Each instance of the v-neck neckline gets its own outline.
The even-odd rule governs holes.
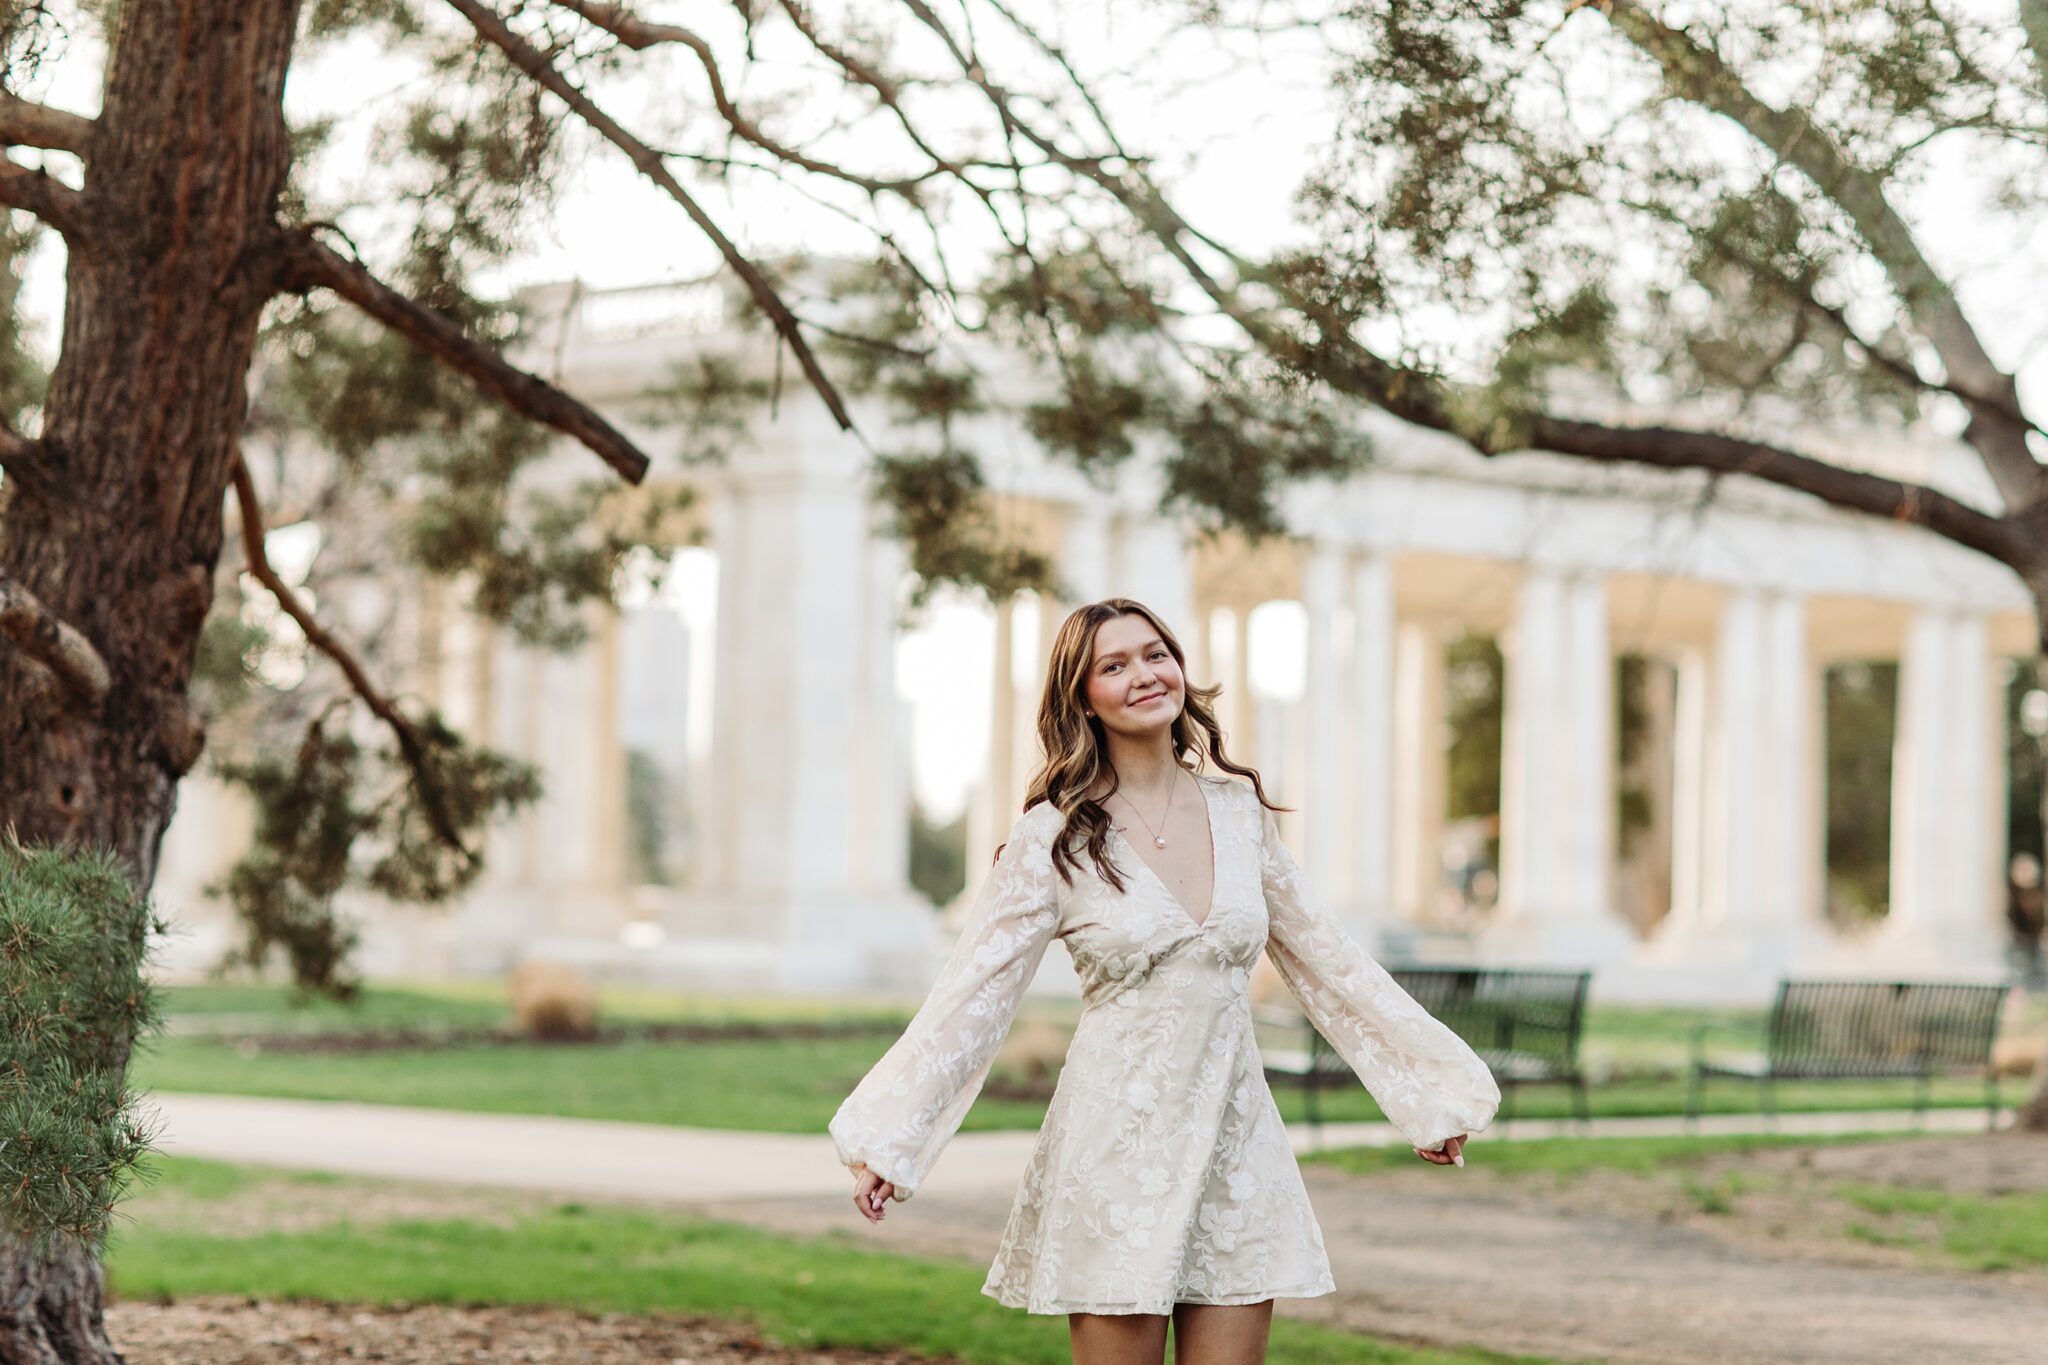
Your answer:
[[[1209,784],[1198,774],[1189,772],[1202,797],[1211,859],[1211,885],[1209,902],[1203,919],[1197,921],[1127,836],[1112,823],[1111,830],[1127,847],[1143,872],[1198,933],[1204,932],[1216,909],[1216,893],[1219,852],[1215,829],[1214,807],[1209,792]]]

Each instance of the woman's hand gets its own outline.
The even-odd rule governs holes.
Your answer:
[[[1439,1149],[1429,1150],[1418,1148],[1413,1149],[1419,1157],[1434,1164],[1463,1166],[1461,1151],[1468,1135],[1461,1134],[1447,1139]]]
[[[854,1201],[861,1214],[872,1223],[880,1223],[884,1218],[886,1209],[894,1194],[894,1185],[865,1168],[854,1171],[855,1179]]]

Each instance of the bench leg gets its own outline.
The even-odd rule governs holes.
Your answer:
[[[1592,1121],[1586,1084],[1583,1077],[1575,1076],[1572,1080],[1576,1112],[1583,1130],[1590,1137]]]
[[[1762,1097],[1762,1106],[1766,1131],[1775,1131],[1777,1117],[1775,1103],[1774,1078],[1766,1074],[1761,1081]]]
[[[1686,1128],[1689,1133],[1696,1132],[1702,1098],[1703,1076],[1699,1066],[1696,1062],[1692,1069],[1688,1090],[1686,1114]]]
[[[1992,1070],[1987,1072],[1987,1131],[1996,1131],[1998,1123],[2000,1095],[1996,1070]]]

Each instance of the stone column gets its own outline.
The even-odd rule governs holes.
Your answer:
[[[1249,617],[1251,605],[1237,602],[1230,607],[1230,651],[1222,701],[1226,714],[1220,719],[1231,751],[1241,763],[1256,766],[1259,750],[1258,707],[1250,685]]]
[[[1714,667],[1704,829],[1703,924],[1715,930],[1734,920],[1753,918],[1764,888],[1764,850],[1769,840],[1768,821],[1776,796],[1764,787],[1764,734],[1767,635],[1764,600],[1752,589],[1737,589],[1723,605]]]
[[[1995,779],[1986,769],[2003,761],[2003,707],[1997,704],[1985,622],[1981,616],[1960,616],[1929,609],[1910,623],[1901,664],[1894,770],[1891,910],[1882,936],[1887,952],[1918,969],[1989,979],[2001,970],[2004,814],[1994,806]]]
[[[1674,657],[1675,683],[1673,754],[1671,791],[1672,867],[1671,910],[1660,932],[1665,933],[1702,922],[1704,916],[1705,804],[1708,739],[1709,674],[1707,652],[1694,648],[1681,648]]]
[[[1723,602],[1712,660],[1703,666],[1689,656],[1681,656],[1674,831],[1674,910],[1645,953],[1647,960],[1686,972],[1685,989],[1703,997],[1741,995],[1766,998],[1773,984],[1817,946],[1810,899],[1819,839],[1813,768],[1817,760],[1818,730],[1814,722],[1815,672],[1807,651],[1804,602],[1744,587],[1731,590]],[[1689,802],[1697,791],[1697,817]]]
[[[1539,565],[1524,578],[1507,658],[1502,817],[1502,914],[1484,933],[1488,949],[1506,958],[1567,967],[1596,967],[1625,960],[1633,953],[1635,937],[1613,909],[1615,722],[1614,663],[1609,639],[1606,580],[1595,575],[1567,578]]]
[[[2004,768],[2004,709],[1989,644],[1988,623],[1982,615],[1959,614],[1951,622],[1951,680],[1953,700],[1947,749],[1950,768],[1943,834],[1952,871],[1944,879],[1943,918],[1950,941],[1962,949],[1957,966],[1967,968],[1973,947],[1989,969],[2002,960],[2006,823],[1997,770]]]
[[[1940,920],[1944,897],[1946,814],[1943,803],[1951,795],[1944,770],[1950,723],[1946,712],[1953,699],[1949,618],[1936,610],[1917,613],[1909,625],[1900,662],[1893,770],[1889,927],[1900,932],[1916,929],[1930,938]]]
[[[901,893],[907,889],[910,801],[907,733],[896,685],[896,654],[906,552],[900,542],[878,535],[868,541],[862,644],[864,662],[862,685],[863,726],[855,737],[859,747],[857,788],[864,798],[856,806],[854,874],[860,884],[882,891]]]
[[[1193,572],[1184,534],[1179,526],[1156,515],[1141,517],[1127,515],[1119,520],[1113,548],[1111,593],[1136,599],[1161,616],[1177,635],[1185,637],[1193,626]]]
[[[1112,576],[1112,529],[1109,514],[1101,505],[1092,503],[1070,507],[1063,535],[1059,574],[1064,590],[1062,606],[1068,610],[1110,595]]]
[[[1390,921],[1396,901],[1393,861],[1395,610],[1391,566],[1384,556],[1369,552],[1355,560],[1351,574],[1353,616],[1349,703],[1352,714],[1349,786],[1354,798],[1348,832],[1352,895],[1360,920],[1375,932]]]
[[[993,606],[994,657],[992,666],[987,767],[985,777],[972,798],[967,856],[968,878],[962,894],[971,896],[978,890],[980,874],[991,865],[997,850],[1016,820],[1008,796],[1013,787],[1017,692],[1013,679],[1012,601],[1002,601]]]
[[[1392,780],[1395,827],[1390,860],[1395,906],[1410,920],[1426,924],[1435,919],[1442,874],[1442,834],[1446,799],[1445,688],[1443,643],[1433,622],[1403,622],[1395,632]]]
[[[1566,623],[1563,581],[1552,569],[1531,567],[1520,586],[1512,634],[1502,643],[1506,666],[1503,729],[1501,840],[1501,906],[1503,919],[1552,915],[1559,911],[1567,895],[1563,854],[1564,808],[1558,798],[1558,779],[1571,751],[1566,742]]]
[[[1338,833],[1346,827],[1348,812],[1341,788],[1343,764],[1349,742],[1342,703],[1346,692],[1338,624],[1346,578],[1343,547],[1319,542],[1308,553],[1302,572],[1303,603],[1307,618],[1300,798],[1304,831],[1302,855],[1304,871],[1329,905],[1344,905],[1351,897],[1349,870]]]
[[[1569,890],[1560,908],[1573,917],[1605,918],[1612,910],[1616,810],[1615,806],[1616,726],[1615,666],[1609,640],[1606,580],[1598,577],[1581,577],[1567,584],[1566,602],[1570,684],[1570,759],[1562,771],[1569,785],[1566,838]]]
[[[1052,641],[1067,612],[1062,603],[1048,594],[1031,593],[1021,597],[1013,627],[1013,665],[1017,668],[1016,699],[1012,737],[1012,784],[1007,804],[1012,822],[1021,812],[1023,799],[1030,782],[1042,766],[1044,754],[1036,726],[1045,688]]]
[[[719,879],[710,890],[731,929],[771,946],[764,960],[776,987],[795,990],[851,989],[919,978],[934,928],[930,914],[899,886],[881,890],[869,880],[873,850],[857,855],[854,841],[874,832],[858,812],[877,797],[866,781],[859,735],[893,699],[893,658],[878,659],[877,579],[889,573],[873,555],[868,496],[855,451],[822,444],[757,452],[721,490],[732,505],[722,520],[715,771],[722,822]]]
[[[1822,848],[1815,776],[1819,767],[1818,672],[1808,654],[1805,604],[1800,598],[1778,595],[1767,601],[1765,626],[1769,663],[1768,692],[1762,720],[1763,755],[1771,773],[1768,780],[1776,812],[1766,831],[1758,907],[1765,920],[1791,934],[1811,927],[1819,918],[1816,875]]]

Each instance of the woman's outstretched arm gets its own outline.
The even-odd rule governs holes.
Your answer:
[[[1271,812],[1261,807],[1263,888],[1271,924],[1267,952],[1310,1020],[1356,1072],[1389,1120],[1419,1151],[1430,1152],[1488,1126],[1501,1101],[1500,1090],[1484,1061],[1455,1033],[1416,1002],[1343,928],[1324,906],[1279,835]],[[1441,1158],[1446,1164],[1458,1155],[1454,1148]]]
[[[1061,823],[1057,812],[1041,805],[1019,819],[985,879],[959,939],[926,1000],[903,1033],[842,1104],[828,1126],[840,1158],[859,1177],[865,1172],[893,1188],[887,1197],[906,1201],[923,1181],[975,1099],[1057,926],[1058,908],[1050,839]]]

